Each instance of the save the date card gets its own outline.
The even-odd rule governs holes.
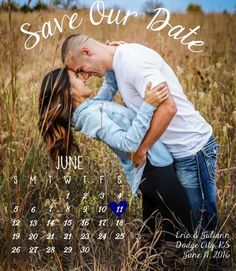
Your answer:
[[[235,227],[236,215],[235,187],[236,181],[236,52],[235,48],[236,4],[235,0],[216,1],[210,0],[180,1],[132,0],[128,1],[104,0],[1,0],[0,7],[0,233],[0,271],[236,271]]]

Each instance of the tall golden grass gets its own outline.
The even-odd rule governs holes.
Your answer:
[[[86,19],[78,31],[70,31],[65,27],[63,34],[57,33],[50,39],[42,39],[37,47],[27,52],[24,48],[25,37],[19,30],[22,23],[29,22],[35,31],[42,23],[55,17],[59,19],[65,14],[70,14],[69,11],[46,11],[26,14],[16,13],[0,13],[0,119],[1,123],[0,136],[0,166],[1,170],[0,181],[1,198],[0,205],[0,266],[4,271],[21,270],[135,270],[136,258],[137,233],[142,224],[141,197],[133,200],[120,167],[111,151],[102,143],[86,138],[79,134],[76,135],[83,156],[86,161],[83,172],[66,172],[72,176],[72,183],[68,185],[64,184],[61,172],[56,172],[42,143],[37,126],[37,99],[42,78],[50,70],[61,65],[60,58],[60,46],[64,38],[70,34],[79,32],[89,34],[102,41],[111,40],[122,40],[144,44],[159,52],[176,73],[189,99],[213,127],[217,140],[221,147],[218,158],[217,172],[218,204],[221,221],[219,227],[223,226],[222,231],[231,234],[231,257],[227,261],[230,270],[234,270],[235,248],[233,248],[236,230],[235,223],[236,216],[235,212],[236,146],[235,128],[236,114],[236,66],[235,31],[236,25],[235,14],[172,14],[171,21],[173,25],[180,24],[188,28],[200,25],[199,38],[205,42],[204,52],[199,54],[192,53],[178,41],[169,38],[165,30],[158,33],[147,31],[145,27],[150,19],[146,17],[132,18],[125,26],[109,25],[105,23],[95,27]],[[128,211],[124,214],[125,226],[114,226],[116,219],[108,210],[101,217],[110,221],[105,227],[98,227],[99,214],[96,209],[98,205],[106,205],[113,200],[118,200],[119,191],[123,193],[122,198],[129,202]],[[87,242],[80,239],[82,229],[80,223],[82,218],[90,217],[92,221],[88,230],[91,235],[89,243],[91,250],[86,254],[79,253],[79,247]],[[101,79],[92,78],[89,83],[95,94],[101,84]],[[97,240],[97,232],[107,232],[107,241]],[[57,253],[45,253],[45,249],[53,244],[58,248]],[[65,232],[73,232],[73,238],[67,242],[61,238]],[[64,219],[74,219],[73,227],[63,227]],[[114,233],[125,232],[125,238],[121,240],[114,240]],[[37,185],[29,184],[29,176],[37,175]],[[51,228],[46,226],[47,219],[55,219],[55,226]],[[11,254],[13,246],[21,246],[21,253]],[[37,254],[29,254],[29,247],[39,246]],[[55,241],[45,239],[49,232],[55,232]],[[40,234],[36,240],[28,240],[31,232]],[[65,246],[73,247],[72,253],[62,254]],[[105,191],[105,199],[99,201],[98,191]],[[38,220],[38,227],[30,227],[30,220]],[[21,221],[18,227],[11,226],[14,218]],[[105,175],[105,184],[99,184],[99,175]],[[12,240],[13,233],[21,233],[19,240]],[[52,185],[46,184],[50,173],[54,180]],[[84,185],[81,175],[88,175],[88,182]],[[123,185],[116,182],[118,175],[123,177]],[[90,193],[86,201],[81,200],[85,192]],[[71,191],[70,201],[66,200],[66,191]],[[67,205],[74,205],[69,213],[65,212]],[[20,180],[20,184],[14,184],[14,175]],[[84,204],[89,207],[88,212],[83,213]],[[54,206],[53,212],[49,213],[48,209],[50,205]],[[19,206],[19,212],[14,212],[14,206]],[[31,211],[36,205],[36,214]],[[86,18],[84,9],[81,13]]]

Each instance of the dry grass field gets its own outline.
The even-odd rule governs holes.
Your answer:
[[[191,52],[177,40],[168,37],[166,29],[157,33],[145,30],[150,18],[144,17],[130,19],[125,26],[104,23],[94,27],[87,18],[86,10],[78,12],[84,17],[83,23],[78,30],[70,31],[65,23],[63,34],[58,32],[50,39],[42,39],[33,50],[24,50],[25,35],[20,32],[20,26],[27,21],[32,25],[31,30],[36,31],[42,23],[55,17],[59,19],[65,14],[72,14],[72,11],[49,11],[29,13],[0,13],[0,158],[0,270],[8,271],[17,270],[63,270],[130,271],[136,270],[137,234],[141,224],[141,197],[133,199],[120,167],[113,154],[104,144],[76,134],[76,138],[85,161],[83,171],[56,172],[42,143],[37,126],[38,95],[42,78],[50,70],[61,65],[60,58],[60,46],[65,37],[73,33],[87,33],[102,41],[111,40],[121,40],[140,43],[150,47],[159,52],[176,73],[189,99],[213,127],[217,140],[220,145],[217,168],[218,205],[220,217],[219,230],[230,234],[231,254],[230,259],[224,259],[227,269],[233,271],[236,254],[234,245],[236,236],[235,190],[236,174],[236,65],[236,38],[235,34],[236,24],[236,15],[228,14],[171,14],[171,21],[173,25],[181,24],[187,28],[202,26],[197,37],[205,42],[204,52],[197,54]],[[122,192],[122,198],[128,201],[128,210],[122,217],[125,223],[116,225],[117,218],[108,210],[101,214],[97,212],[97,207],[106,205],[117,197],[118,192]],[[90,240],[81,239],[82,228],[80,223],[83,218],[92,218],[88,228],[83,228],[83,232],[90,233]],[[89,83],[95,94],[102,83],[101,79],[91,78]],[[68,185],[63,182],[63,174],[72,175],[72,182]],[[115,222],[98,227],[100,217]],[[98,232],[107,232],[107,240],[97,240]],[[125,232],[124,239],[116,240],[113,233]],[[29,177],[37,175],[37,184],[29,183]],[[47,253],[46,248],[54,246],[58,250],[54,253]],[[86,246],[87,242],[90,248],[88,253],[81,251],[81,246]],[[47,220],[55,219],[55,226],[47,226]],[[99,184],[99,175],[105,175],[105,183]],[[29,253],[29,247],[38,247],[37,253]],[[99,191],[103,191],[106,197],[102,200],[98,198]],[[72,233],[71,239],[63,239],[64,233]],[[63,253],[64,247],[71,247],[72,253]],[[73,220],[73,225],[64,225],[64,220]],[[20,220],[19,226],[13,225],[12,219]],[[52,184],[47,183],[49,174],[53,176]],[[50,232],[56,234],[54,239],[47,238]],[[87,200],[81,200],[85,192],[89,193]],[[118,175],[122,176],[122,185],[117,182]],[[14,176],[18,176],[19,184],[14,184]],[[71,193],[70,200],[65,199],[67,191]],[[89,181],[84,183],[82,178],[86,174]],[[29,233],[39,233],[32,238],[29,238]],[[37,220],[37,225],[31,225],[33,220]],[[198,270],[195,263],[192,271]],[[16,251],[12,254],[12,247],[16,247]],[[49,206],[53,206],[52,212],[49,212]],[[67,212],[68,205],[73,207]],[[14,206],[19,206],[17,212]],[[16,253],[19,246],[20,252]]]

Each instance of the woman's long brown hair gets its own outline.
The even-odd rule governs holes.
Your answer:
[[[39,117],[38,125],[40,132],[49,152],[51,158],[56,162],[57,156],[62,156],[65,160],[65,157],[71,154],[72,147],[74,147],[79,151],[78,147],[75,142],[72,133],[71,128],[72,98],[70,92],[71,87],[68,72],[66,68],[62,69],[57,69],[50,72],[45,76],[42,82],[39,98],[39,109],[38,107]]]

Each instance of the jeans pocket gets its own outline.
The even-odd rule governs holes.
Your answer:
[[[174,162],[174,168],[177,176],[183,186],[187,188],[194,188],[198,187],[199,183],[198,173],[198,169],[196,157],[195,155],[187,157],[175,159]]]
[[[219,145],[215,143],[216,144],[212,144],[209,146],[205,146],[202,150],[203,155],[207,168],[210,180],[213,181],[215,180],[216,173],[217,155],[218,150],[219,146]]]

